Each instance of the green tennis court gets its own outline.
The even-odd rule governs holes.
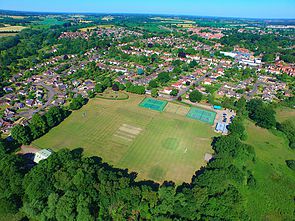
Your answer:
[[[202,109],[194,107],[192,107],[186,116],[189,118],[199,120],[203,122],[208,123],[212,125],[214,124],[215,116],[216,118],[216,113],[211,111],[209,111]]]
[[[166,101],[158,100],[150,98],[146,98],[138,105],[141,107],[154,110],[162,112],[167,104],[168,102]]]

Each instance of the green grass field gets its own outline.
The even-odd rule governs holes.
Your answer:
[[[248,199],[246,203],[247,207],[247,214],[254,220],[294,220],[294,210],[295,176],[294,172],[286,166],[285,160],[291,159],[295,159],[295,152],[288,147],[287,140],[277,132],[279,134],[275,135],[270,131],[255,126],[252,122],[246,120],[246,127],[248,135],[247,143],[251,145],[255,148],[256,156],[256,161],[252,168],[253,174],[257,181],[256,187],[252,189],[247,188],[242,190],[243,194],[245,194]]]
[[[36,28],[49,28],[54,25],[61,25],[65,23],[64,21],[61,21],[55,18],[45,18],[44,20],[37,22],[34,23],[33,27]]]
[[[183,115],[172,113],[168,111],[160,112],[142,108],[138,104],[142,101],[143,96],[130,95],[129,100],[116,101],[101,99],[91,99],[88,104],[81,109],[72,113],[65,121],[41,138],[32,143],[39,148],[49,148],[56,150],[63,148],[67,148],[71,149],[83,147],[86,155],[94,155],[101,156],[103,160],[119,168],[127,168],[138,173],[138,180],[151,179],[160,182],[167,180],[171,180],[177,183],[190,182],[192,176],[201,166],[205,165],[204,157],[205,153],[212,153],[211,145],[211,138],[215,135],[212,129],[208,124],[187,118]]]
[[[295,113],[294,109],[283,107],[285,108],[280,108],[277,110],[276,111],[277,114],[276,115],[277,121],[282,122],[288,119],[289,120],[291,120],[295,125]]]

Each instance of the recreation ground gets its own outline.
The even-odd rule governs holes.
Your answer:
[[[190,182],[192,177],[196,171],[206,164],[204,157],[206,153],[212,153],[211,145],[212,139],[215,134],[209,122],[206,123],[192,118],[190,114],[192,110],[187,106],[131,94],[127,100],[110,100],[97,98],[90,100],[88,104],[83,107],[79,110],[74,112],[58,126],[54,128],[44,136],[33,142],[33,146],[40,148],[50,148],[56,151],[63,148],[75,149],[76,148],[83,148],[85,155],[102,157],[103,161],[107,162],[112,165],[119,168],[127,168],[131,171],[138,173],[137,180],[152,180],[160,182],[167,180],[171,180],[179,184],[183,182]],[[199,118],[204,113],[197,112]]]

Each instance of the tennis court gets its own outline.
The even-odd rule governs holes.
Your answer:
[[[167,104],[168,102],[166,101],[158,100],[150,98],[146,98],[138,105],[141,107],[154,110],[162,112]]]
[[[211,111],[209,111],[202,109],[194,107],[192,107],[186,116],[189,118],[199,120],[203,122],[208,123],[212,125],[214,124],[215,116],[216,118],[216,113]]]

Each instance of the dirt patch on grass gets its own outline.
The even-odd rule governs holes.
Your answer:
[[[17,152],[17,154],[21,154],[24,155],[22,154],[34,153],[39,152],[37,151],[41,150],[35,147],[31,146],[22,145],[20,151]]]
[[[122,124],[119,128],[115,133],[114,136],[120,138],[121,138],[130,142],[134,140],[133,139],[140,134],[142,130],[141,128],[126,124]]]
[[[129,134],[136,135],[138,135],[142,130],[141,128],[135,127],[130,125],[124,124],[118,129],[121,131],[123,131]]]

